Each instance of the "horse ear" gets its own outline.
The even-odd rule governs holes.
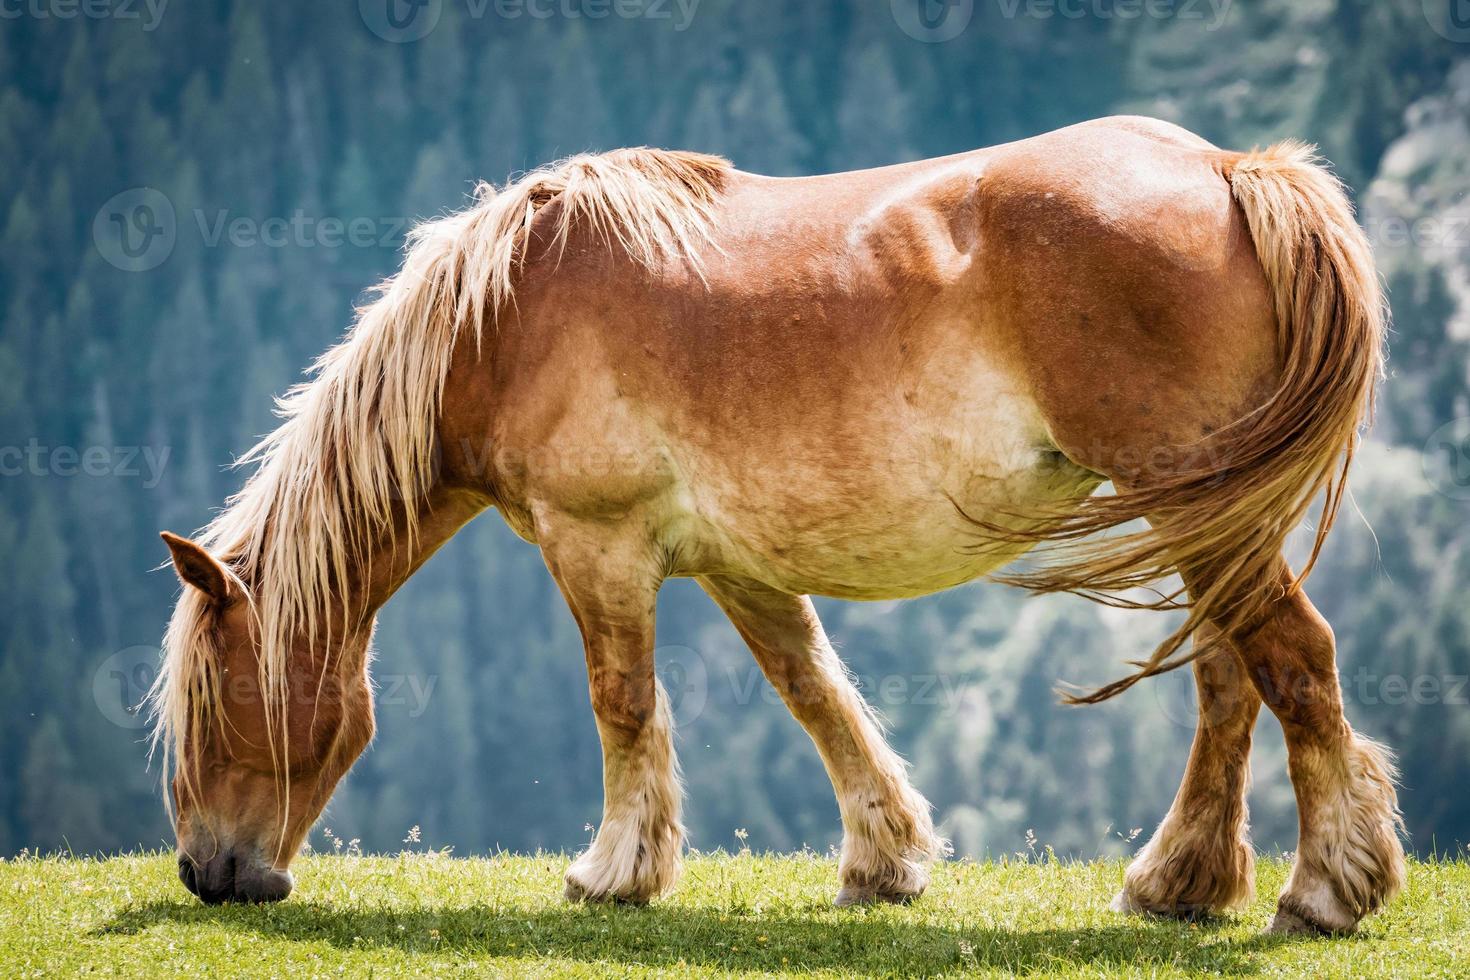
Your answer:
[[[190,540],[163,530],[159,535],[170,549],[174,566],[180,578],[185,584],[198,589],[215,602],[222,604],[230,597],[230,579],[223,566],[201,546]]]

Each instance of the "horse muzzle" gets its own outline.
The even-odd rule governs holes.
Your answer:
[[[199,863],[184,855],[178,856],[178,875],[185,887],[204,902],[211,905],[227,902],[268,903],[285,899],[291,892],[294,882],[289,871],[271,868],[256,856],[223,850],[206,862]]]

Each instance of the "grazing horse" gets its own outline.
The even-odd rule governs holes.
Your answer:
[[[1224,151],[1170,124],[1132,117],[1100,120],[994,148],[860,172],[783,180],[741,172],[717,157],[641,148],[577,157],[537,171],[413,232],[402,269],[282,403],[283,423],[247,456],[257,469],[195,541],[164,534],[183,583],[154,697],[185,885],[206,901],[282,899],[292,887],[288,866],[337,783],[373,735],[368,644],[378,608],[460,526],[489,506],[540,549],[581,630],[604,763],[605,812],[594,840],[565,873],[568,899],[644,902],[674,885],[682,857],[681,799],[668,702],[653,668],[655,596],[666,577],[693,577],[727,614],[822,755],[844,822],[838,904],[907,900],[922,893],[945,842],[822,630],[809,594],[860,600],[918,596],[970,581],[1041,545],[1009,580],[1129,605],[1188,610],[1184,624],[1128,677],[1072,701],[1101,701],[1146,676],[1192,661],[1202,708],[1183,784],[1160,828],[1128,868],[1116,908],[1185,916],[1237,906],[1253,893],[1244,796],[1252,728],[1263,702],[1282,722],[1300,814],[1300,842],[1273,928],[1347,932],[1400,888],[1405,866],[1389,755],[1344,718],[1332,633],[1281,556],[1284,538],[1324,498],[1315,543],[1327,533],[1381,366],[1384,313],[1369,250],[1340,184],[1298,143],[1245,153]],[[1141,601],[1139,587],[1177,574],[1182,585]]]

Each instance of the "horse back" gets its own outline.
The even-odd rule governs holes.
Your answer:
[[[486,353],[452,373],[445,403],[477,406],[445,424],[480,447],[502,508],[520,532],[534,539],[537,505],[611,521],[637,514],[698,573],[729,562],[773,562],[789,588],[863,597],[929,591],[978,575],[998,562],[955,557],[974,531],[959,513],[997,514],[1085,492],[1140,428],[1206,427],[1232,410],[1194,405],[1205,379],[1225,375],[1225,402],[1246,400],[1270,365],[1270,319],[1261,274],[1210,147],[1128,119],[1111,128],[1097,123],[973,153],[855,173],[791,179],[731,173],[698,267],[681,260],[641,268],[588,229],[561,247],[529,248],[512,315],[503,317]]]

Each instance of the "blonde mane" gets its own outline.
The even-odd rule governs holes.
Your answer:
[[[377,288],[378,299],[363,308],[343,341],[323,354],[277,404],[282,423],[237,462],[257,468],[220,514],[198,533],[196,541],[223,562],[252,610],[257,635],[259,686],[267,700],[268,737],[284,794],[288,656],[294,637],[328,640],[333,588],[367,560],[374,541],[393,530],[396,513],[406,511],[406,534],[413,539],[418,514],[398,504],[427,494],[434,479],[432,460],[441,396],[456,341],[466,328],[480,341],[485,324],[514,301],[514,283],[537,212],[555,198],[560,202],[548,244],[560,253],[574,228],[583,228],[646,268],[665,260],[683,260],[700,276],[699,246],[709,244],[713,209],[730,167],[714,156],[641,148],[578,156],[531,172],[500,190],[481,183],[469,208],[419,225],[409,236],[402,270]],[[154,717],[153,748],[163,754],[163,778],[178,769],[190,790],[197,786],[197,770],[178,765],[186,741],[199,740],[214,722],[220,691],[218,641],[208,598],[186,586],[165,633],[163,665],[148,697]],[[342,594],[342,623],[350,622],[349,596]]]

